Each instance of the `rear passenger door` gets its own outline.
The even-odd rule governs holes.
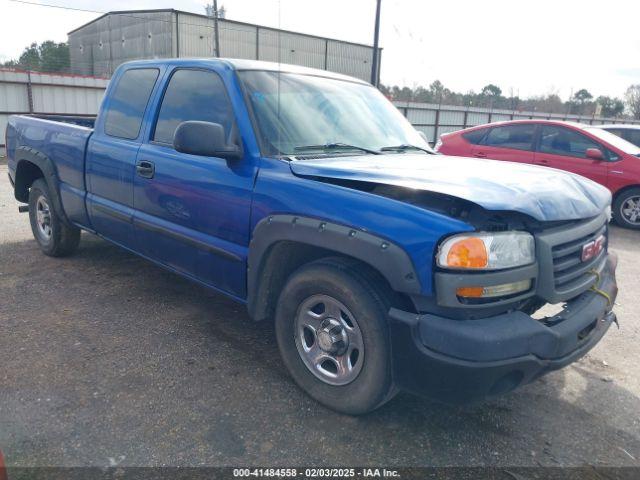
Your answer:
[[[608,162],[604,160],[595,160],[586,157],[586,150],[590,148],[596,148],[601,150],[606,159],[607,149],[594,140],[572,129],[557,125],[542,125],[536,153],[536,164],[555,168],[579,174],[606,186],[608,174]]]
[[[533,146],[536,128],[536,125],[532,123],[493,126],[480,144],[474,146],[473,153],[474,157],[525,163],[534,163],[534,157]]]
[[[88,213],[94,230],[105,237],[127,248],[135,249],[133,230],[133,184],[136,156],[141,144],[143,117],[160,72],[158,68],[133,68],[124,71],[119,77],[112,80],[114,87],[109,89],[104,107],[96,123],[95,130],[89,141],[86,160],[87,198]]]
[[[181,153],[173,148],[174,132],[181,122],[193,120],[220,123],[230,140],[236,129],[234,110],[222,78],[215,70],[188,68],[176,68],[170,73],[146,142],[140,148],[137,158],[134,193],[136,239],[140,252],[174,269],[236,296],[244,297],[246,286],[246,254],[248,243],[252,189],[258,162],[248,155],[241,159],[232,160]]]

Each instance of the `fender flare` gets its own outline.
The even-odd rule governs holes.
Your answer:
[[[15,154],[16,160],[16,188],[17,186],[17,173],[19,170],[21,162],[28,162],[33,164],[39,168],[43,173],[44,179],[47,184],[53,207],[66,226],[73,226],[66,215],[62,204],[60,192],[60,183],[54,163],[48,156],[30,147],[21,146],[16,148]]]
[[[346,226],[314,218],[283,214],[269,216],[261,220],[254,229],[249,247],[247,280],[248,306],[252,317],[263,317],[267,307],[270,289],[261,284],[265,260],[271,247],[281,241],[290,241],[329,250],[355,258],[377,270],[386,280],[395,291],[410,294],[419,294],[421,290],[420,281],[412,261],[404,249],[390,241],[361,229]]]

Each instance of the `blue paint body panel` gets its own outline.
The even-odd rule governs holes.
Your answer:
[[[138,136],[129,140],[106,135],[104,114],[98,116],[94,129],[24,116],[10,118],[7,149],[11,179],[15,179],[20,148],[29,147],[51,160],[57,174],[62,205],[70,221],[130,250],[244,302],[247,297],[247,262],[252,231],[261,220],[272,214],[292,214],[324,220],[374,234],[401,247],[412,261],[423,295],[433,295],[433,259],[439,241],[446,235],[473,230],[470,224],[412,204],[313,179],[317,176],[358,181],[375,182],[442,193],[470,200],[490,210],[517,210],[540,220],[585,218],[602,210],[609,199],[604,193],[587,181],[556,173],[543,175],[533,167],[507,165],[487,163],[486,168],[441,156],[405,155],[385,155],[301,161],[262,157],[236,68],[251,68],[251,63],[214,60],[165,60],[132,62],[119,67],[110,84],[101,111],[108,107],[114,86],[128,69],[155,68],[159,73],[148,102]],[[151,138],[165,88],[175,69],[203,69],[217,73],[225,85],[242,141],[243,158],[234,161],[178,153],[170,146],[154,143]],[[136,175],[136,163],[149,160],[156,166],[153,179]]]

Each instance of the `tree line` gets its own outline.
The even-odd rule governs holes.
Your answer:
[[[472,91],[465,93],[455,92],[445,87],[439,80],[435,80],[428,87],[420,86],[414,88],[380,85],[380,90],[391,99],[397,101],[407,101],[459,106],[468,106],[517,111],[536,111],[548,113],[573,114],[589,116],[594,115],[606,117],[622,117],[627,115],[640,120],[640,84],[631,85],[623,98],[600,96],[596,98],[586,89],[577,90],[564,102],[556,92],[522,99],[511,90],[506,96],[497,85],[489,84],[482,88],[479,93]],[[24,49],[18,59],[5,62],[4,67],[53,73],[66,73],[70,71],[70,59],[68,43],[63,42],[46,41],[40,44],[33,43]]]
[[[70,57],[68,44],[64,42],[45,41],[40,44],[34,42],[23,50],[18,59],[5,62],[1,65],[6,68],[13,68],[25,70],[31,70],[49,73],[68,73],[70,70]]]
[[[595,98],[587,89],[580,89],[573,93],[568,100],[563,101],[557,93],[521,98],[511,90],[506,96],[496,84],[489,84],[482,88],[479,93],[472,91],[465,93],[455,92],[445,87],[439,80],[435,80],[428,87],[418,86],[414,88],[382,85],[379,88],[386,96],[395,101],[405,101],[460,106],[478,107],[516,111],[536,111],[548,113],[571,114],[588,116],[619,117],[630,116],[636,119],[640,119],[640,84],[631,85],[626,92],[624,98],[613,97],[601,95]]]

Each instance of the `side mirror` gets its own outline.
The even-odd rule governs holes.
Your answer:
[[[226,159],[239,159],[242,155],[241,148],[236,145],[228,144],[226,138],[223,126],[217,123],[198,121],[185,121],[180,124],[176,130],[173,143],[175,150],[182,153],[211,157],[218,157]]]
[[[587,158],[600,161],[605,160],[605,158],[603,152],[598,148],[588,148],[585,153]]]

